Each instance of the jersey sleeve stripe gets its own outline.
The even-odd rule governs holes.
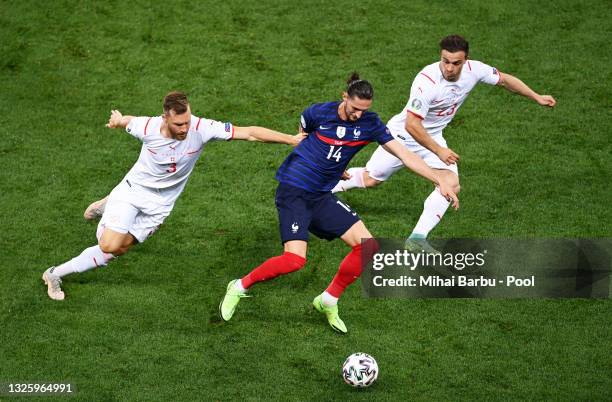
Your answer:
[[[422,72],[420,74],[424,76],[430,80],[433,84],[436,84],[436,82],[430,77],[426,74]]]
[[[424,120],[424,117],[423,117],[416,113],[409,110],[407,110],[407,113],[409,113],[422,120]]]
[[[328,144],[339,146],[344,146],[344,145],[352,147],[364,145],[366,145],[370,143],[370,141],[345,141],[337,140],[323,136],[318,132],[316,132],[317,138],[318,138],[322,141]]]
[[[469,70],[472,71],[471,65],[469,59],[467,62]]]
[[[148,151],[153,154],[156,155],[157,153],[148,148],[147,149]]]
[[[198,130],[201,120],[201,119],[200,117],[196,125],[196,132]]]
[[[147,134],[147,128],[150,121],[152,117],[149,117],[149,118],[146,123],[145,125],[144,132],[144,136],[148,135]]]

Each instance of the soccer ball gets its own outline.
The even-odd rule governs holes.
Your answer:
[[[344,363],[342,369],[342,375],[345,382],[351,386],[360,388],[369,386],[374,383],[378,376],[378,365],[375,359],[371,356],[365,353],[354,353],[347,358]]]

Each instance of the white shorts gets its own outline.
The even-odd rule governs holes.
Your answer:
[[[113,189],[109,196],[104,213],[100,221],[99,227],[103,226],[119,233],[129,233],[133,235],[138,242],[142,243],[156,231],[173,209],[174,204],[166,205],[154,201],[155,197],[151,192],[152,191],[132,183],[129,184],[125,179]]]
[[[404,166],[400,159],[385,150],[382,146],[378,147],[369,160],[366,165],[369,176],[379,181],[386,181],[392,175]],[[419,144],[415,145],[402,143],[407,149],[414,153],[419,157],[430,167],[434,169],[440,169],[449,170],[458,175],[458,169],[457,164],[448,165],[439,159],[437,155]],[[440,146],[447,147],[446,142],[442,136],[432,137]]]

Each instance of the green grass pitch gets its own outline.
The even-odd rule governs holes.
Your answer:
[[[245,143],[216,143],[207,147],[173,212],[157,235],[103,269],[65,278],[66,302],[49,301],[39,278],[43,270],[75,256],[95,241],[95,225],[81,219],[87,203],[106,195],[136,161],[141,143],[120,131],[104,129],[111,108],[138,115],[159,115],[163,94],[176,88],[188,92],[194,114],[242,125],[260,125],[294,133],[301,111],[311,103],[338,99],[350,71],[356,70],[373,83],[376,93],[373,109],[386,121],[403,108],[414,74],[438,57],[437,43],[445,34],[460,33],[470,40],[471,56],[517,76],[538,91],[556,96],[559,105],[551,111],[496,87],[478,86],[445,133],[451,147],[461,155],[461,210],[448,214],[433,234],[440,237],[612,237],[611,139],[612,92],[610,3],[606,1],[508,2],[480,1],[279,1],[77,2],[0,1],[0,169],[0,382],[72,382],[78,388],[74,400],[368,400],[609,400],[612,387],[612,303],[608,300],[370,300],[362,298],[359,282],[349,288],[341,302],[341,315],[349,327],[348,336],[336,336],[309,303],[327,285],[348,249],[340,242],[311,241],[307,266],[302,271],[253,288],[254,298],[242,302],[232,323],[221,323],[216,310],[227,283],[280,251],[274,196],[274,172],[290,150],[287,146]],[[411,231],[431,186],[404,171],[376,190],[351,192],[343,195],[376,236],[401,237]],[[378,382],[360,392],[343,384],[339,370],[345,357],[360,350],[375,356],[381,369]],[[351,164],[363,165],[375,148],[370,145]]]

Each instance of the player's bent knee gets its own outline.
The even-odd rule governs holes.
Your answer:
[[[129,233],[122,234],[109,229],[106,229],[103,233],[98,242],[101,250],[106,253],[113,254],[114,256],[118,256],[126,253],[132,245],[136,243],[135,237]]]
[[[119,245],[115,245],[109,242],[105,242],[104,240],[100,240],[99,243],[100,249],[105,253],[111,254],[116,256],[121,254],[120,253],[121,248]]]
[[[99,242],[100,249],[105,253],[111,254],[115,256],[118,256],[126,253],[129,248],[124,246],[120,240],[114,239],[109,240],[104,237],[102,237]]]
[[[127,253],[130,248],[130,246],[122,246],[117,252],[113,253],[111,253],[115,256],[119,256]]]
[[[359,220],[340,237],[349,247],[353,247],[360,246],[364,239],[369,239],[373,237],[366,227],[363,221]]]
[[[281,273],[288,273],[296,271],[304,267],[306,263],[306,259],[296,254],[289,252],[285,252],[281,257],[283,260],[285,267],[285,272]]]
[[[370,174],[366,174],[364,178],[364,183],[365,187],[370,188],[375,187],[384,182],[373,178],[368,175]]]

